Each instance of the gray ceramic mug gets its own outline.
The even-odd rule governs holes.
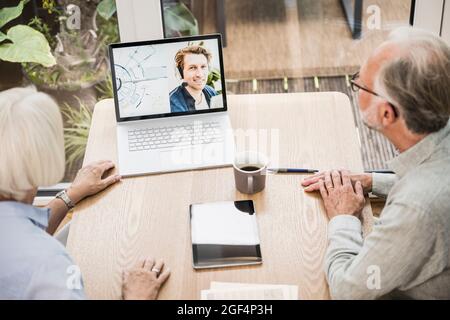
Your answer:
[[[254,194],[262,191],[265,187],[268,161],[266,155],[254,152],[249,151],[236,154],[234,164],[234,172],[236,187],[239,192],[246,194]]]

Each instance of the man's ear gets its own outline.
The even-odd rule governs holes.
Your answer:
[[[393,123],[397,120],[397,117],[393,107],[392,106],[389,102],[385,101],[382,104],[381,108],[380,106],[380,110],[382,113],[382,117],[381,117],[383,125],[385,126],[389,125]]]

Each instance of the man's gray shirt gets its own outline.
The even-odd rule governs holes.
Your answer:
[[[84,299],[84,295],[79,270],[74,264],[63,245],[44,231],[48,227],[49,209],[41,209],[28,205],[16,202],[0,202],[0,299]]]
[[[388,166],[397,174],[393,175],[373,174],[373,193],[387,198],[385,207],[369,235],[363,240],[360,220],[353,216],[341,215],[334,218],[329,222],[328,229],[329,246],[325,258],[325,270],[330,289],[331,296],[336,299],[408,298],[417,299],[450,299],[450,120],[445,128],[428,136],[417,144],[391,161]]]

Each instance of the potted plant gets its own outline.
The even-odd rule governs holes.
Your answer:
[[[10,23],[21,15],[24,7],[30,0],[21,0],[17,6],[13,7],[5,7],[0,10],[0,59],[2,62],[2,71],[9,76],[16,73],[7,71],[14,71],[15,64],[26,63],[32,63],[40,65],[44,68],[54,66],[56,63],[55,57],[52,55],[50,46],[45,36],[37,30],[27,25],[19,24],[9,27]],[[14,79],[17,81],[20,79]]]
[[[197,20],[189,9],[184,3],[179,1],[174,2],[169,2],[164,4],[163,8],[164,22],[165,36],[170,38],[171,37],[179,37],[184,36],[199,35],[199,29]]]
[[[57,64],[46,68],[39,64],[33,63],[24,64],[24,73],[31,82],[46,90],[53,90],[76,91],[89,88],[105,80],[109,70],[106,46],[109,43],[118,41],[117,19],[112,17],[115,11],[115,0],[94,0],[90,1],[72,0],[58,0],[59,7],[65,8],[59,16],[59,31],[55,36],[53,51]],[[70,28],[70,20],[75,11],[71,11],[71,8],[83,8],[82,22],[78,28]]]

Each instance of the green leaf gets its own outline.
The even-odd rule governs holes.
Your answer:
[[[4,41],[5,40],[9,38],[4,34],[4,33],[0,32],[0,42]]]
[[[64,134],[66,153],[67,157],[66,162],[69,168],[71,168],[79,161],[83,158],[89,134],[89,130],[92,118],[92,113],[87,105],[82,102],[76,95],[75,97],[80,107],[71,106],[66,103],[62,106],[61,112],[66,120],[66,124],[68,127],[64,128]]]
[[[30,1],[28,0],[21,0],[19,4],[15,7],[6,7],[2,9],[0,9],[0,28],[1,28],[9,22],[15,19],[21,15],[23,10],[24,5]]]
[[[189,9],[182,3],[178,3],[164,8],[164,17],[165,27],[170,31],[178,33],[182,35],[199,35],[198,23],[197,21]]]
[[[98,4],[97,9],[97,11],[101,17],[102,17],[106,20],[108,20],[113,16],[116,11],[116,5],[115,0],[103,0]]]
[[[23,63],[26,62],[33,62],[41,64],[47,68],[56,64],[56,60],[51,53],[49,44],[44,35],[28,26],[22,25],[18,25],[9,29],[7,35],[8,39],[13,43],[6,43],[0,44],[0,60]]]

